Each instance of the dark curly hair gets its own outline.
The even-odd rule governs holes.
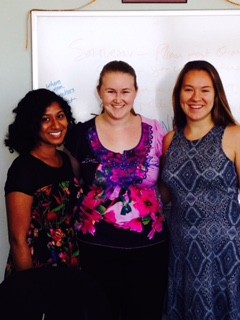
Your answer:
[[[75,120],[72,114],[71,108],[66,100],[52,91],[44,88],[34,90],[30,91],[21,99],[16,107],[12,111],[15,115],[15,119],[8,127],[8,132],[6,135],[4,142],[5,146],[8,147],[10,152],[12,153],[15,151],[19,153],[28,153],[35,148],[39,140],[39,134],[41,122],[42,117],[46,110],[51,104],[55,102],[59,104],[65,114],[69,124],[69,128],[75,124]]]

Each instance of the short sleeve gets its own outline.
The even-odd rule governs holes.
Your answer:
[[[167,132],[167,131],[164,125],[159,121],[155,119],[150,119],[142,116],[142,121],[147,123],[152,126],[153,134],[153,138],[154,144],[153,146],[155,150],[156,155],[159,157],[162,155],[163,151],[162,152],[163,144],[163,139]]]
[[[36,171],[30,164],[27,159],[21,158],[23,157],[17,157],[13,162],[8,171],[5,186],[5,195],[11,192],[18,191],[16,192],[21,192],[25,193],[29,195],[33,195],[36,188],[35,183],[36,179],[35,178],[35,171]]]
[[[67,136],[67,138],[64,144],[64,147],[71,153],[73,157],[76,157],[77,150],[79,137],[80,132],[79,134],[81,123],[80,121],[78,124],[73,127],[72,127]]]
[[[85,157],[86,153],[88,153],[89,152],[88,133],[89,128],[95,126],[95,118],[93,118],[85,122],[80,122],[71,129],[69,133],[65,143],[64,146],[71,154],[71,155],[81,163],[82,157]]]
[[[155,120],[152,121],[154,122],[153,129],[153,134],[156,138],[156,140],[157,148],[156,148],[158,156],[160,157],[162,155],[163,151],[163,139],[167,132],[167,131],[163,125],[159,121]]]

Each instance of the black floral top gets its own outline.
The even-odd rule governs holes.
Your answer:
[[[27,240],[32,255],[34,268],[46,266],[62,266],[75,267],[79,266],[79,253],[76,235],[73,227],[74,223],[74,214],[75,202],[78,196],[79,188],[78,182],[73,175],[71,165],[67,156],[62,152],[63,162],[62,167],[58,168],[52,167],[39,160],[31,155],[21,155],[14,160],[8,172],[7,180],[5,186],[5,194],[15,191],[18,191],[33,196],[32,213],[31,222],[28,233]],[[5,278],[15,271],[10,251],[5,272]]]

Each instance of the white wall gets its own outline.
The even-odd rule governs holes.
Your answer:
[[[8,124],[13,121],[12,114],[12,110],[20,99],[32,88],[31,69],[31,50],[29,22],[28,17],[30,10],[34,9],[59,10],[68,10],[81,7],[91,1],[75,0],[26,0],[22,1],[16,0],[1,0],[0,7],[0,80],[0,277],[0,282],[3,280],[4,272],[8,251],[9,250],[4,197],[4,187],[7,170],[16,154],[10,154],[8,150],[3,143]],[[95,0],[90,5],[86,6],[81,10],[196,10],[208,10],[225,9],[240,10],[239,6],[230,3],[225,0],[188,0],[186,4],[122,4],[122,0]],[[28,37],[28,46],[26,49],[26,41]]]

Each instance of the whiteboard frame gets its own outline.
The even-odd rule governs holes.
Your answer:
[[[44,11],[32,10],[31,13],[31,30],[32,52],[32,84],[33,88],[38,88],[38,55],[37,26],[38,22],[41,17],[57,17],[61,16],[74,17],[105,17],[103,16],[111,17],[115,16],[120,17],[128,17],[132,16],[139,17],[150,16],[154,17],[159,16],[229,16],[227,15],[239,16],[240,20],[240,10],[176,10],[154,11],[70,11],[48,10]]]
[[[31,10],[31,29],[32,51],[32,83],[33,89],[39,88],[39,84],[38,55],[39,48],[38,37],[38,24],[42,18],[69,17],[67,18],[76,17],[82,17],[87,18],[102,17],[100,18],[108,17],[112,18],[117,17],[141,17],[139,18],[148,17],[180,17],[223,17],[239,16],[239,24],[240,22],[240,10],[175,10],[153,11],[88,11],[48,10],[45,11]],[[163,116],[164,124],[168,130],[171,129],[172,110],[168,109],[169,110],[160,112],[165,112]],[[238,94],[237,92],[237,99],[235,98],[237,102],[237,106],[235,109],[236,114],[233,113],[240,123],[240,89]],[[204,38],[199,40],[199,48],[204,41]],[[240,83],[240,79],[237,79],[234,83],[236,87],[238,82]],[[172,108],[170,99],[167,105]],[[91,115],[95,113],[95,108],[94,111],[90,109]],[[152,117],[152,112],[148,112],[150,113],[149,117]],[[82,110],[87,110],[89,109],[83,107]],[[80,114],[80,118],[86,116]],[[236,30],[237,36],[240,31]],[[219,31],[216,27],[216,33]],[[232,111],[234,111],[234,103],[233,107]],[[77,109],[73,108],[74,112]],[[140,113],[142,113],[140,108]],[[214,37],[213,42],[214,44]]]

